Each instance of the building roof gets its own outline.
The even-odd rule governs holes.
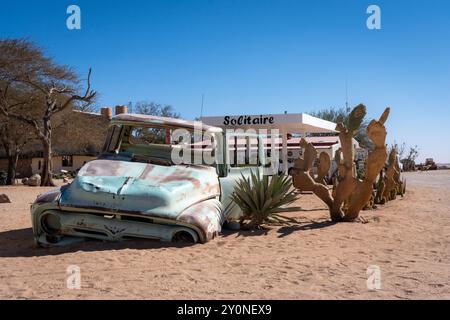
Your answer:
[[[313,137],[306,137],[305,140],[309,143],[311,143],[315,145],[333,145],[339,143],[340,143],[339,137],[337,136],[315,136]],[[295,138],[288,139],[288,144],[297,144],[297,146],[300,142],[301,138],[299,138],[295,137]]]
[[[329,148],[334,145],[340,144],[339,136],[322,136],[320,137],[306,137],[305,139],[308,143],[312,143],[315,148],[318,149]],[[300,148],[300,142],[301,138],[295,137],[287,140],[287,149],[296,149]],[[264,138],[263,142],[265,146],[269,146],[273,143],[278,146],[282,146],[282,139],[277,137],[271,138]],[[361,148],[357,140],[353,138],[352,140],[354,145],[357,150],[361,149],[362,150],[366,150],[363,148]],[[237,139],[239,145],[245,145],[247,140],[242,138]],[[252,145],[257,143],[256,139],[251,139]],[[234,142],[230,142],[230,144],[234,144]]]
[[[200,129],[203,131],[216,132],[220,132],[224,131],[221,128],[212,126],[206,125],[199,121],[192,121],[173,118],[153,116],[152,115],[132,114],[121,114],[115,116],[112,121],[120,123],[129,122],[138,123],[136,124],[155,125],[166,126],[183,128],[190,129]]]
[[[52,132],[52,156],[75,155],[81,155],[94,156],[100,154],[108,129],[110,120],[104,116],[96,113],[83,112],[78,110],[66,109],[61,112],[56,114],[52,120],[53,127]],[[36,138],[25,146],[20,156],[22,158],[42,157],[42,143]],[[0,148],[0,159],[6,156],[3,148]]]

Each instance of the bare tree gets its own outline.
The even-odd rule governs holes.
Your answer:
[[[336,123],[346,123],[349,112],[344,108],[330,107],[331,108],[327,108],[316,111],[310,112],[309,114],[313,116],[318,118]]]
[[[419,148],[417,145],[411,146],[408,147],[406,143],[404,142],[400,143],[400,144],[395,141],[393,142],[395,143],[391,146],[390,150],[395,149],[397,150],[397,154],[400,161],[405,160],[414,162],[416,160],[420,153]]]
[[[91,104],[84,103],[86,104],[77,104],[73,105],[73,109],[78,111],[85,112],[98,112],[99,107],[95,105]]]
[[[399,161],[401,161],[404,157],[406,150],[407,147],[405,142],[399,143],[396,142],[398,141],[394,141],[394,142],[389,149],[389,152],[394,149],[396,150]]]
[[[30,107],[34,100],[34,95],[23,85],[15,81],[35,69],[35,56],[34,52],[25,50],[25,42],[22,40],[0,40],[0,145],[4,148],[6,157],[8,161],[7,177],[6,184],[9,185],[15,184],[16,170],[19,157],[24,147],[27,143],[35,138],[33,132],[27,124],[14,118],[9,116],[9,113],[22,114],[29,112]]]
[[[152,102],[143,101],[137,102],[134,107],[134,111],[139,114],[151,115],[154,116],[176,118],[180,118],[180,114],[175,112],[171,105],[162,105],[158,103]],[[162,142],[166,141],[166,138],[171,134],[169,129],[164,130],[153,128],[142,128],[137,130],[141,138],[148,143],[154,143],[157,141]],[[132,106],[130,101],[129,106],[130,110]]]
[[[344,125],[348,125],[349,118],[349,111],[344,108],[331,107],[316,111],[310,112],[309,114],[315,117],[325,120],[333,122],[337,124],[342,122]],[[362,147],[366,147],[373,150],[373,144],[367,136],[366,130],[369,122],[365,117],[362,122],[361,126],[359,130],[355,136],[355,139],[359,142]]]
[[[6,185],[14,185],[17,169],[18,160],[25,146],[36,138],[33,132],[26,123],[0,116],[0,144],[3,146],[8,162]]]
[[[90,68],[87,79],[87,87],[81,95],[78,77],[69,67],[57,65],[52,59],[45,56],[41,49],[34,44],[24,40],[13,40],[11,53],[17,53],[16,63],[22,64],[18,67],[23,71],[16,73],[14,77],[10,77],[10,84],[18,86],[25,86],[30,92],[28,96],[31,103],[39,111],[37,116],[31,109],[29,114],[17,113],[4,107],[4,104],[0,103],[0,111],[6,118],[13,118],[23,122],[31,126],[42,144],[43,150],[43,162],[41,182],[41,186],[53,186],[52,173],[52,117],[56,114],[72,106],[88,105],[92,104],[97,93],[91,90],[91,84],[90,82],[91,72]],[[0,96],[6,96],[8,88],[7,86],[6,90],[0,89]],[[17,45],[19,50],[15,50],[14,45]]]
[[[170,105],[164,105],[164,106],[158,103],[153,102],[141,101],[142,102],[137,102],[135,106],[135,112],[141,114],[158,116],[163,117],[180,118],[180,114],[174,111],[173,107]]]
[[[415,146],[411,146],[408,151],[406,158],[409,161],[415,162],[415,161],[419,155],[419,148],[416,144]]]

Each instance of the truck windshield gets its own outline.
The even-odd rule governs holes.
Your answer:
[[[206,135],[194,136],[192,131],[183,136],[175,135],[174,131],[178,128],[138,126],[125,126],[115,125],[110,128],[104,148],[105,153],[114,153],[118,155],[127,156],[131,157],[131,161],[169,165],[178,164],[215,165],[211,159],[215,157],[216,141],[213,135]]]
[[[119,145],[122,128],[120,125],[114,125],[109,128],[105,142],[102,152],[105,153],[111,153],[116,151],[120,146],[121,145]]]

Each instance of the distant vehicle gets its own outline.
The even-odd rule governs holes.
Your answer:
[[[433,170],[437,170],[438,168],[437,164],[435,163],[433,158],[427,158],[424,164],[420,164],[416,167],[418,167],[418,170],[424,171]]]
[[[88,238],[110,241],[114,241],[132,238],[156,239],[164,241],[172,241],[207,242],[220,232],[222,225],[225,221],[239,218],[242,213],[238,207],[230,205],[230,196],[240,176],[249,177],[251,170],[262,173],[265,161],[264,145],[259,135],[227,133],[216,127],[202,126],[203,133],[208,132],[211,137],[196,149],[191,141],[186,145],[192,148],[193,156],[200,155],[200,160],[206,151],[216,157],[222,154],[237,158],[237,140],[252,140],[252,147],[248,148],[257,158],[256,165],[231,165],[229,161],[206,164],[174,163],[172,153],[180,149],[179,141],[172,141],[172,131],[181,128],[193,133],[197,123],[176,119],[141,115],[121,114],[112,120],[101,156],[96,160],[86,163],[80,170],[76,178],[70,184],[38,196],[31,209],[33,231],[36,244],[42,246],[63,245]]]
[[[426,165],[429,169],[427,170],[437,170],[437,164],[435,163],[433,158],[427,158],[425,162],[425,167]]]

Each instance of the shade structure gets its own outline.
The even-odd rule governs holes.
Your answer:
[[[293,114],[286,113],[284,114],[239,115],[229,116],[231,115],[218,116],[206,116],[201,118],[202,123],[212,126],[219,127],[225,130],[230,129],[241,129],[245,130],[249,129],[260,130],[277,130],[282,138],[282,152],[283,170],[286,174],[288,170],[287,155],[287,134],[301,134],[304,138],[309,133],[336,133],[336,123],[328,121],[303,113]]]
[[[259,115],[211,116],[202,117],[201,120],[204,124],[219,127],[226,129],[248,128],[261,129],[276,129],[283,130],[290,133],[301,133],[305,132],[312,133],[336,132],[336,123],[324,120],[304,113],[298,114],[279,114]]]

